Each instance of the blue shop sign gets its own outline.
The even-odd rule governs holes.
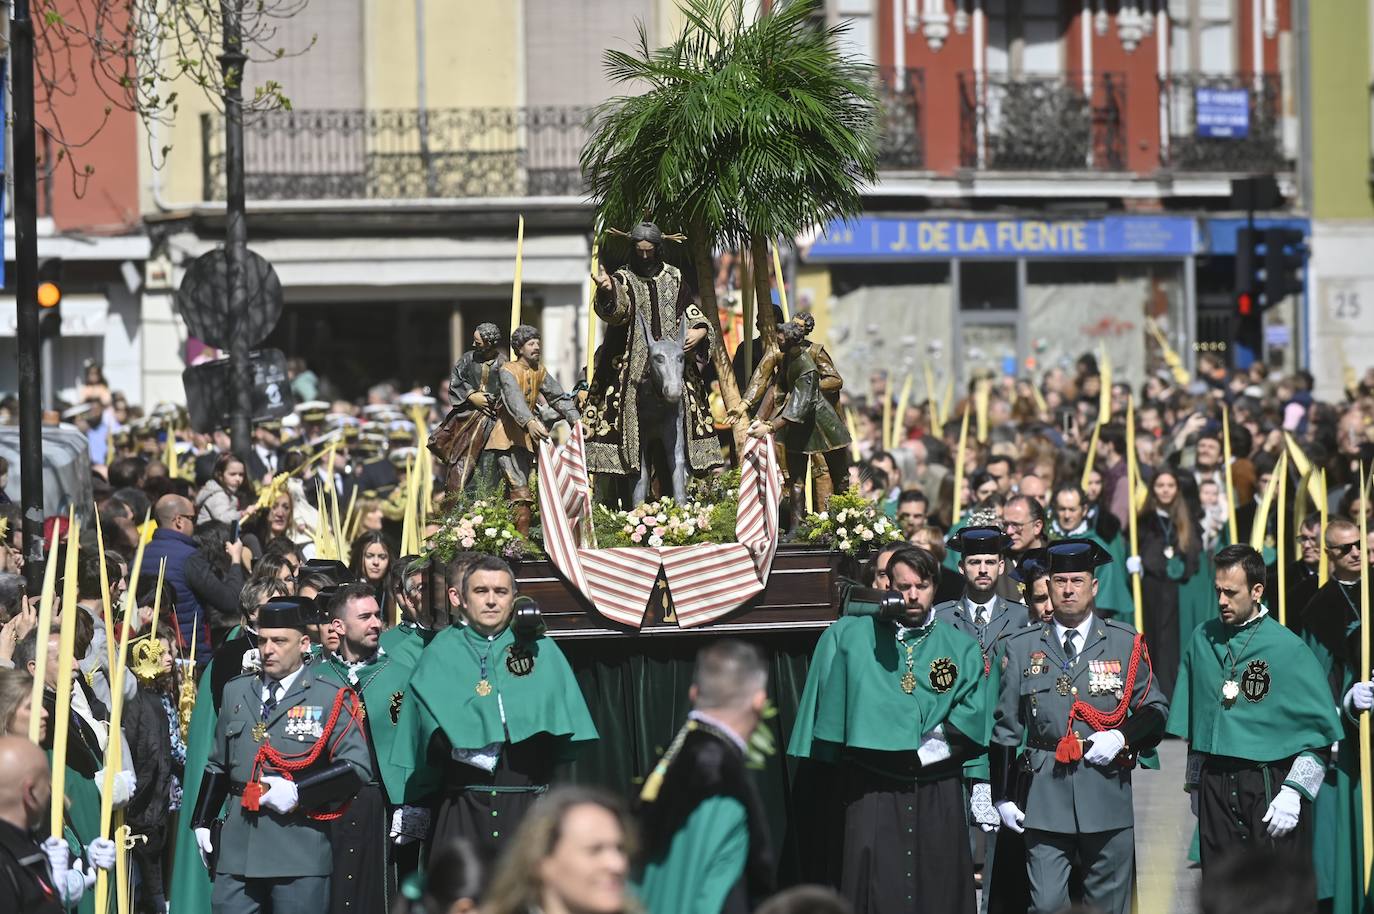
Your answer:
[[[809,262],[844,260],[898,260],[964,258],[1029,258],[1056,259],[1090,257],[1187,257],[1198,251],[1198,234],[1195,220],[1187,217],[1109,216],[1098,219],[1003,219],[969,220],[964,219],[863,217],[847,222],[839,220],[832,222],[804,255]]]
[[[1226,89],[1196,88],[1195,93],[1195,111],[1196,133],[1199,138],[1215,138],[1242,139],[1248,137],[1249,117],[1249,91],[1245,89]]]

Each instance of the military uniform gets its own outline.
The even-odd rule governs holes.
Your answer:
[[[1305,643],[1264,610],[1245,625],[1230,625],[1215,617],[1195,630],[1183,656],[1168,723],[1168,732],[1189,739],[1188,788],[1197,793],[1202,867],[1239,847],[1269,846],[1284,849],[1300,860],[1311,855],[1312,805],[1322,784],[1331,745],[1342,737],[1341,725],[1317,660]],[[1298,825],[1282,837],[1270,837],[1263,819],[1283,786],[1298,792],[1302,802]]]
[[[308,816],[332,803],[349,800],[361,784],[373,778],[367,741],[345,702],[331,733],[326,732],[341,689],[319,678],[317,667],[308,663],[300,667],[284,692],[274,699],[263,692],[282,686],[257,674],[242,675],[226,685],[216,732],[192,819],[194,827],[208,827],[229,795],[221,833],[216,840],[212,905],[217,914],[281,910],[322,910],[327,907],[332,860],[329,823]],[[255,811],[248,808],[262,776],[282,776],[274,764],[258,764],[261,747],[269,746],[286,756],[306,754],[327,734],[327,749],[312,766],[292,773],[298,792],[298,806],[284,815],[263,807]],[[260,627],[278,627],[269,614],[277,604],[269,603],[260,610]],[[291,606],[299,621],[299,608]]]
[[[381,647],[369,661],[350,665],[335,653],[320,663],[319,679],[352,690],[363,710],[364,724],[372,757],[372,776],[358,791],[347,811],[332,823],[332,838],[335,866],[331,882],[331,910],[337,914],[385,914],[396,891],[397,881],[390,838],[393,807],[401,807],[405,776],[390,763],[405,688],[415,663],[411,658],[394,656]],[[408,863],[414,863],[410,850],[405,852]]]
[[[1023,812],[1033,912],[1047,914],[1068,906],[1069,869],[1077,859],[1083,868],[1084,902],[1111,914],[1124,914],[1130,909],[1134,866],[1133,815],[1131,777],[1136,752],[1155,746],[1162,735],[1168,706],[1150,668],[1148,654],[1131,626],[1090,616],[1081,622],[1087,637],[1074,637],[1072,649],[1067,651],[1055,622],[1025,628],[1005,639],[1001,682],[990,747],[994,799],[1014,803]],[[1087,571],[1110,559],[1096,542],[1069,540],[1049,546],[1051,573]],[[1082,756],[1081,739],[1104,729],[1118,731],[1124,742],[1121,755],[1107,765],[1089,764]]]

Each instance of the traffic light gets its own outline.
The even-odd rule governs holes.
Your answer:
[[[1266,309],[1275,306],[1290,294],[1300,294],[1304,289],[1304,280],[1301,274],[1305,262],[1304,233],[1301,229],[1281,228],[1269,228],[1264,231],[1264,305]]]
[[[1242,298],[1246,301],[1244,313],[1249,313],[1249,309],[1253,309],[1263,285],[1261,272],[1264,264],[1264,235],[1261,231],[1241,227],[1237,232],[1236,241],[1234,291],[1238,311],[1241,311]]]
[[[40,339],[50,339],[60,336],[62,319],[61,314],[62,290],[61,286],[62,260],[58,258],[48,258],[40,261],[38,271],[37,299],[40,311]]]

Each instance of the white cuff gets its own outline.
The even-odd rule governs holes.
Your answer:
[[[1284,786],[1292,787],[1310,801],[1314,800],[1323,783],[1325,772],[1324,766],[1315,757],[1308,753],[1301,753],[1294,761],[1284,782]]]

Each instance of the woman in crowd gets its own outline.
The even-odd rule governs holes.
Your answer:
[[[1139,554],[1128,559],[1128,570],[1141,574],[1144,631],[1154,671],[1166,695],[1172,695],[1180,658],[1180,646],[1199,623],[1197,593],[1204,588],[1210,596],[1212,584],[1210,570],[1201,550],[1201,533],[1181,489],[1179,477],[1175,471],[1166,467],[1156,472],[1143,509],[1137,518]]]
[[[618,798],[596,789],[580,787],[558,787],[539,800],[523,820],[496,869],[482,906],[483,914],[526,914],[537,911],[547,914],[619,914],[638,910],[626,887],[632,843],[628,818]]]
[[[392,909],[392,914],[476,914],[483,876],[481,865],[468,842],[459,838],[454,838],[431,853],[425,873],[412,875],[402,884],[397,902]]]
[[[238,622],[239,612],[238,596],[247,578],[242,542],[230,540],[230,527],[219,521],[207,521],[196,526],[194,537],[199,547],[197,552],[188,557],[184,565],[184,572],[188,586],[204,610],[211,632],[211,643],[219,644],[226,632]]]
[[[379,602],[385,600],[387,594],[386,579],[394,560],[394,554],[385,537],[379,531],[368,531],[359,535],[353,542],[351,547],[349,567],[359,580],[373,586],[378,596]]]
[[[212,477],[201,489],[195,499],[196,513],[195,524],[200,524],[208,520],[217,520],[229,526],[240,520],[247,500],[252,494],[244,463],[232,454],[224,454],[216,461]]]
[[[30,726],[31,702],[33,679],[27,672],[10,669],[0,669],[0,735],[19,736],[27,738]],[[39,742],[46,740],[49,717],[46,708],[40,708]]]

